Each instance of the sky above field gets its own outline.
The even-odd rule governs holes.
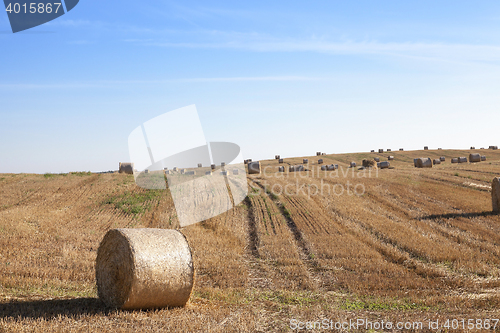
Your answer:
[[[480,147],[500,144],[500,1],[438,1],[216,1],[81,1],[72,11],[53,21],[26,31],[12,34],[6,12],[0,14],[0,173],[31,173],[117,170],[119,162],[129,161],[128,136],[137,126],[161,114],[192,104],[196,105],[207,141],[229,141],[240,145],[244,158],[268,159],[279,153],[284,157],[313,155],[317,151],[332,153],[368,151],[374,149],[458,148]]]

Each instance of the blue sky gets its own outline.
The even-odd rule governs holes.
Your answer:
[[[499,144],[498,126],[500,115],[500,3],[496,1],[357,1],[275,2],[198,1],[81,1],[73,10],[55,21],[12,35],[6,12],[0,16],[0,172],[54,172],[115,170],[120,161],[129,161],[127,142],[129,133],[142,123],[163,113],[196,103],[207,141],[229,141],[241,145],[244,158],[266,159],[278,154],[285,156],[313,155],[317,150],[329,153],[364,151],[381,148],[420,149],[424,146],[451,148],[479,147]]]

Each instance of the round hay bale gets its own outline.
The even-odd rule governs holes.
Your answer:
[[[481,155],[477,153],[473,153],[475,154],[470,154],[469,156],[469,160],[472,164],[473,163],[481,162]]]
[[[443,155],[442,157],[441,155],[440,160],[442,162],[446,161],[446,159]]]
[[[393,150],[391,149],[387,149],[387,152],[391,152]]]
[[[425,145],[424,150],[429,150],[429,148],[430,147],[426,146]]]
[[[372,153],[373,153],[376,151],[374,150],[369,151]]]
[[[399,151],[404,151],[404,149],[402,148],[400,148]]]
[[[248,165],[248,173],[251,174],[260,174],[260,162],[258,161],[256,162],[249,162]]]
[[[416,163],[418,168],[432,168],[433,164],[431,158],[418,158]]]
[[[289,172],[294,172],[295,170],[295,166],[291,166],[293,165],[289,166]]]
[[[381,162],[376,165],[381,169],[388,169],[390,166],[390,162],[386,161],[382,162]]]
[[[380,158],[379,157],[375,157],[374,160],[376,162],[380,162]]]
[[[414,167],[415,167],[419,166],[417,164],[418,158],[417,158],[415,159],[414,160]]]
[[[351,168],[355,168],[356,166],[356,162],[350,162],[350,166]]]
[[[324,165],[322,166],[321,167],[322,172],[323,171],[327,171],[327,167],[328,166]]]
[[[439,159],[434,159],[433,162],[434,166],[435,165],[441,164],[441,160]]]
[[[477,149],[473,146],[471,146],[470,150],[474,150]]]
[[[482,155],[481,157],[481,161],[486,161],[487,159],[485,155]]]
[[[334,171],[335,169],[335,165],[333,164],[329,165],[327,167],[328,172],[329,171]]]
[[[496,212],[500,212],[500,177],[497,177],[493,179],[492,186],[492,199],[493,211]]]
[[[214,170],[216,169],[216,165],[215,164],[211,164],[211,169]]]
[[[184,235],[178,231],[169,229],[141,228],[143,229],[113,229],[108,231],[99,245],[96,261],[96,279],[99,298],[108,306],[123,309],[136,309],[157,308],[171,306],[184,306],[189,299],[194,285],[195,272],[190,247]]]
[[[132,163],[121,163],[120,161],[119,166],[119,173],[133,174],[134,164]]]
[[[280,159],[280,155],[275,155],[275,159],[279,159],[278,160]]]
[[[394,160],[394,156],[388,156],[388,160],[390,161]]]
[[[365,168],[376,168],[376,162],[374,160],[370,160],[364,159],[362,162],[362,166]]]
[[[174,172],[178,171],[178,169],[179,168],[175,167],[173,169]]]
[[[385,151],[383,149],[379,149],[378,151],[379,153],[383,153]]]
[[[467,158],[465,157],[459,157],[458,159],[458,163],[467,163]]]
[[[321,154],[321,152],[316,152],[316,156],[320,156]]]
[[[303,159],[303,164],[308,164],[308,159]]]
[[[280,166],[279,168],[279,172],[284,172],[285,170],[284,166]]]
[[[459,162],[458,158],[452,158],[451,163],[459,163]]]
[[[198,168],[202,168],[202,164],[200,163],[198,163]]]
[[[279,161],[280,164],[285,162],[284,161],[284,160],[280,158]]]
[[[323,164],[323,159],[319,159],[318,162],[318,164]]]

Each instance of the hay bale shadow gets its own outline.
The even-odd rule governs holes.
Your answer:
[[[441,214],[437,214],[429,215],[418,218],[418,220],[426,220],[431,219],[429,220],[442,219],[446,219],[463,217],[465,218],[484,217],[491,216],[500,215],[500,212],[486,211],[485,212],[467,213],[455,213]]]
[[[49,319],[57,317],[60,315],[68,317],[77,317],[83,315],[107,314],[114,310],[106,306],[97,298],[78,298],[76,299],[44,300],[34,301],[13,301],[4,303],[0,303],[0,318],[27,319],[35,319],[42,318]]]

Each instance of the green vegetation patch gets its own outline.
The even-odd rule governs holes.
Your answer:
[[[388,299],[384,299],[374,298],[368,297],[370,298],[362,299],[357,298],[351,299],[347,298],[341,301],[340,308],[344,310],[369,310],[373,311],[392,310],[429,310],[430,307],[420,304],[404,300]]]
[[[73,172],[69,173],[72,175],[79,176],[89,176],[93,174],[89,171],[87,172]]]
[[[104,205],[113,205],[117,209],[121,210],[127,214],[134,215],[138,215],[142,214],[146,211],[149,211],[152,207],[152,203],[161,199],[166,193],[162,190],[150,190],[140,193],[132,193],[128,192],[120,195],[112,195],[105,199],[102,203]]]
[[[65,173],[53,174],[55,173],[45,173],[44,176],[44,178],[48,179],[59,176],[67,176],[67,174]]]

